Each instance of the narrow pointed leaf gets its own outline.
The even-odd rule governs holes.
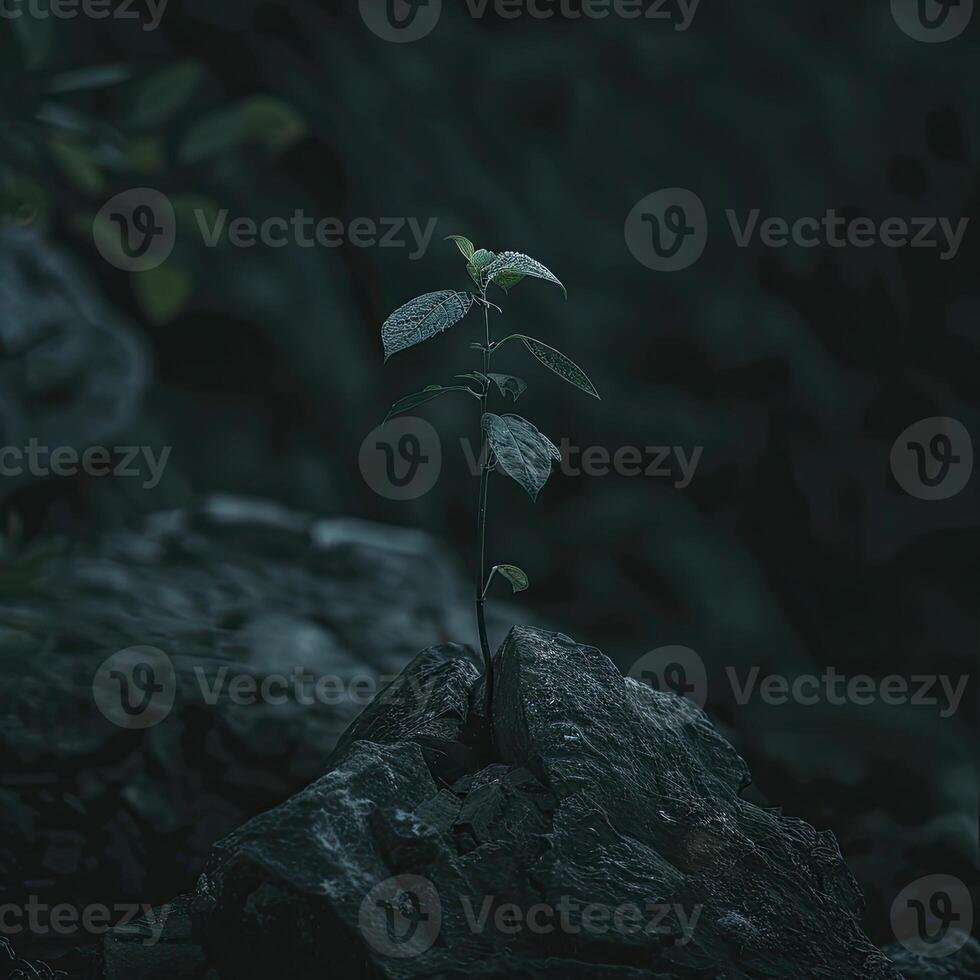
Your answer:
[[[546,344],[529,336],[516,334],[508,337],[501,341],[499,346],[512,339],[521,340],[525,346],[542,364],[565,380],[593,397],[600,398],[599,394],[584,371],[565,355]]]
[[[392,417],[412,409],[446,392],[453,391],[464,391],[472,395],[477,395],[471,389],[465,386],[450,386],[430,385],[420,391],[403,397],[394,403],[385,417],[385,422]]]
[[[418,344],[448,329],[460,321],[471,308],[474,298],[472,294],[449,290],[444,290],[425,294],[414,299],[391,314],[382,326],[382,336],[386,360],[395,353]]]
[[[454,241],[462,254],[469,262],[472,258],[476,250],[472,242],[464,236],[455,235],[447,236],[446,240],[450,240]]]
[[[491,280],[499,285],[498,277],[508,284],[505,288],[515,284],[514,276],[530,276],[551,282],[559,286],[567,297],[567,291],[558,278],[541,263],[521,253],[508,251],[498,254],[493,261],[481,270],[481,287],[485,288]]]
[[[477,381],[486,388],[489,384],[489,379],[487,375],[477,371],[464,374],[459,374],[454,377],[458,378]]]
[[[515,402],[527,388],[527,383],[519,377],[508,374],[490,373],[487,377],[496,385],[501,395],[505,397],[509,393]]]
[[[479,249],[474,254],[469,261],[467,265],[467,270],[471,278],[478,287],[485,288],[485,284],[481,279],[483,271],[486,268],[496,259],[495,253],[485,249]]]
[[[513,593],[524,591],[529,588],[529,579],[526,573],[518,567],[513,565],[506,564],[494,566],[491,572],[491,577],[495,573],[507,580],[511,585]]]
[[[552,462],[562,460],[558,448],[525,419],[515,415],[498,416],[487,412],[482,419],[482,427],[486,431],[491,449],[501,469],[524,488],[534,500],[550,476]]]

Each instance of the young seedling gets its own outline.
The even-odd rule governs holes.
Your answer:
[[[477,291],[442,290],[418,296],[391,314],[382,326],[385,361],[398,352],[421,343],[459,323],[475,304],[483,311],[483,340],[470,345],[482,354],[482,370],[455,376],[467,384],[430,385],[395,402],[385,420],[448,392],[461,392],[479,401],[481,441],[479,499],[477,525],[476,614],[485,671],[485,712],[489,724],[492,714],[493,665],[486,629],[485,602],[495,574],[508,582],[514,593],[528,589],[528,576],[515,564],[495,564],[486,574],[486,534],[489,473],[498,469],[521,485],[534,501],[550,476],[552,463],[561,461],[559,449],[530,422],[515,414],[498,415],[486,411],[493,388],[506,401],[508,395],[515,403],[528,387],[523,378],[491,371],[493,357],[504,345],[516,340],[544,366],[594,398],[600,397],[586,374],[566,356],[541,341],[522,334],[512,334],[494,342],[490,332],[490,310],[503,311],[486,297],[491,283],[507,293],[527,276],[557,284],[567,296],[564,286],[544,265],[519,252],[507,251],[499,253],[477,248],[466,237],[453,235],[446,239],[454,241],[467,262],[466,269]]]

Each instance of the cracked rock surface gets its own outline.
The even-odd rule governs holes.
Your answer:
[[[283,805],[246,823],[214,847],[189,913],[209,968],[222,978],[282,975],[299,980],[330,975],[398,978],[471,976],[510,977],[803,978],[895,980],[901,975],[860,930],[861,899],[831,834],[741,799],[749,775],[741,758],[690,702],[625,679],[605,656],[562,635],[515,626],[497,654],[494,713],[497,753],[483,756],[472,736],[480,691],[476,669],[457,647],[438,647],[419,655],[341,739],[321,777]]]

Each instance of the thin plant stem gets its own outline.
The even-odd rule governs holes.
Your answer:
[[[478,558],[476,576],[476,611],[481,646],[485,667],[485,693],[484,708],[492,740],[493,672],[492,656],[487,635],[485,610],[486,574],[486,522],[488,489],[490,469],[490,453],[488,435],[483,426],[483,417],[486,412],[490,381],[486,381],[483,386],[480,421],[481,429],[481,460],[480,492],[478,514]],[[490,347],[489,306],[483,302],[485,337],[483,352],[483,374],[488,374],[490,370]],[[485,289],[480,297],[486,301]]]

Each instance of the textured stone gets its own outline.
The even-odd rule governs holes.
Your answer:
[[[831,835],[740,798],[749,776],[741,759],[691,703],[624,679],[606,657],[559,634],[514,627],[498,654],[494,717],[498,752],[488,759],[476,726],[466,723],[467,686],[477,687],[471,662],[449,647],[420,655],[341,740],[325,775],[279,808],[255,818],[214,848],[195,901],[195,919],[212,966],[224,977],[263,976],[278,969],[296,980],[322,976],[327,967],[339,975],[383,977],[634,976],[739,980],[765,976],[819,980],[849,976],[872,980],[898,980],[898,975],[860,930],[860,894]],[[448,784],[431,749],[452,739],[462,742],[474,768]]]
[[[56,564],[47,593],[0,597],[0,755],[0,902],[22,904],[29,893],[52,905],[67,901],[79,907],[123,895],[154,904],[193,887],[212,845],[254,815],[277,805],[321,776],[339,737],[366,706],[360,725],[376,716],[383,727],[389,705],[371,699],[423,648],[476,633],[470,587],[434,539],[419,532],[345,519],[321,519],[258,500],[224,496],[208,498],[192,509],[154,514],[141,529],[106,533],[95,546],[79,547]],[[106,657],[136,645],[158,647],[173,663],[176,691],[173,709],[159,724],[140,732],[121,729],[101,714],[93,697],[93,678]],[[418,736],[430,763],[441,757],[446,786],[473,768],[469,750],[456,738],[476,669],[459,648],[458,654],[431,679],[436,694],[447,702],[447,715]],[[236,674],[261,681],[299,669],[333,683],[324,696],[300,699],[287,687],[285,703],[236,703],[229,691]],[[18,941],[21,955],[35,955],[27,936]],[[209,704],[203,693],[217,684],[220,695]],[[502,638],[504,622],[495,617],[491,627]],[[404,710],[409,701],[400,698],[392,710]]]

